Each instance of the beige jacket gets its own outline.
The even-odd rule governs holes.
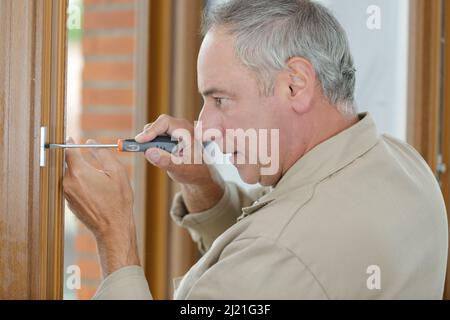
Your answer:
[[[446,211],[438,184],[426,163],[413,148],[390,137],[379,135],[370,115],[362,115],[359,123],[316,147],[297,162],[271,191],[262,189],[250,196],[234,184],[228,183],[223,198],[215,207],[205,212],[187,215],[182,199],[179,195],[175,199],[171,214],[177,223],[188,229],[204,254],[178,284],[175,293],[177,299],[442,299],[447,259],[448,240]],[[97,292],[95,299],[150,299],[151,295],[141,267],[128,267],[117,271],[104,280]]]

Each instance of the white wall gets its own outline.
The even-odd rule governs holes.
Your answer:
[[[389,134],[406,141],[407,82],[408,46],[408,25],[409,5],[408,0],[317,0],[330,8],[347,32],[357,71],[356,100],[360,111],[369,111],[375,119],[380,132]],[[373,5],[380,7],[381,30],[370,30],[367,26],[367,20],[371,17],[366,12],[367,8]]]

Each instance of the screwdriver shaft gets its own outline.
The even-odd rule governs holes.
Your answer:
[[[52,149],[64,148],[62,149],[70,148],[68,149],[75,148],[118,148],[118,145],[116,144],[49,144],[48,143],[47,148]]]

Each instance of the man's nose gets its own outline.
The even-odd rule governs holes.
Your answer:
[[[199,129],[201,128],[202,132],[203,141],[217,140],[222,138],[223,130],[222,121],[219,112],[215,111],[214,109],[210,107],[205,105],[202,109],[198,120],[196,128]]]

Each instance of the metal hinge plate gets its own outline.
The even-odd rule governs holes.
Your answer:
[[[46,149],[47,131],[47,127],[41,127],[40,134],[40,157],[39,155],[40,163],[40,167],[45,167],[46,165]]]

